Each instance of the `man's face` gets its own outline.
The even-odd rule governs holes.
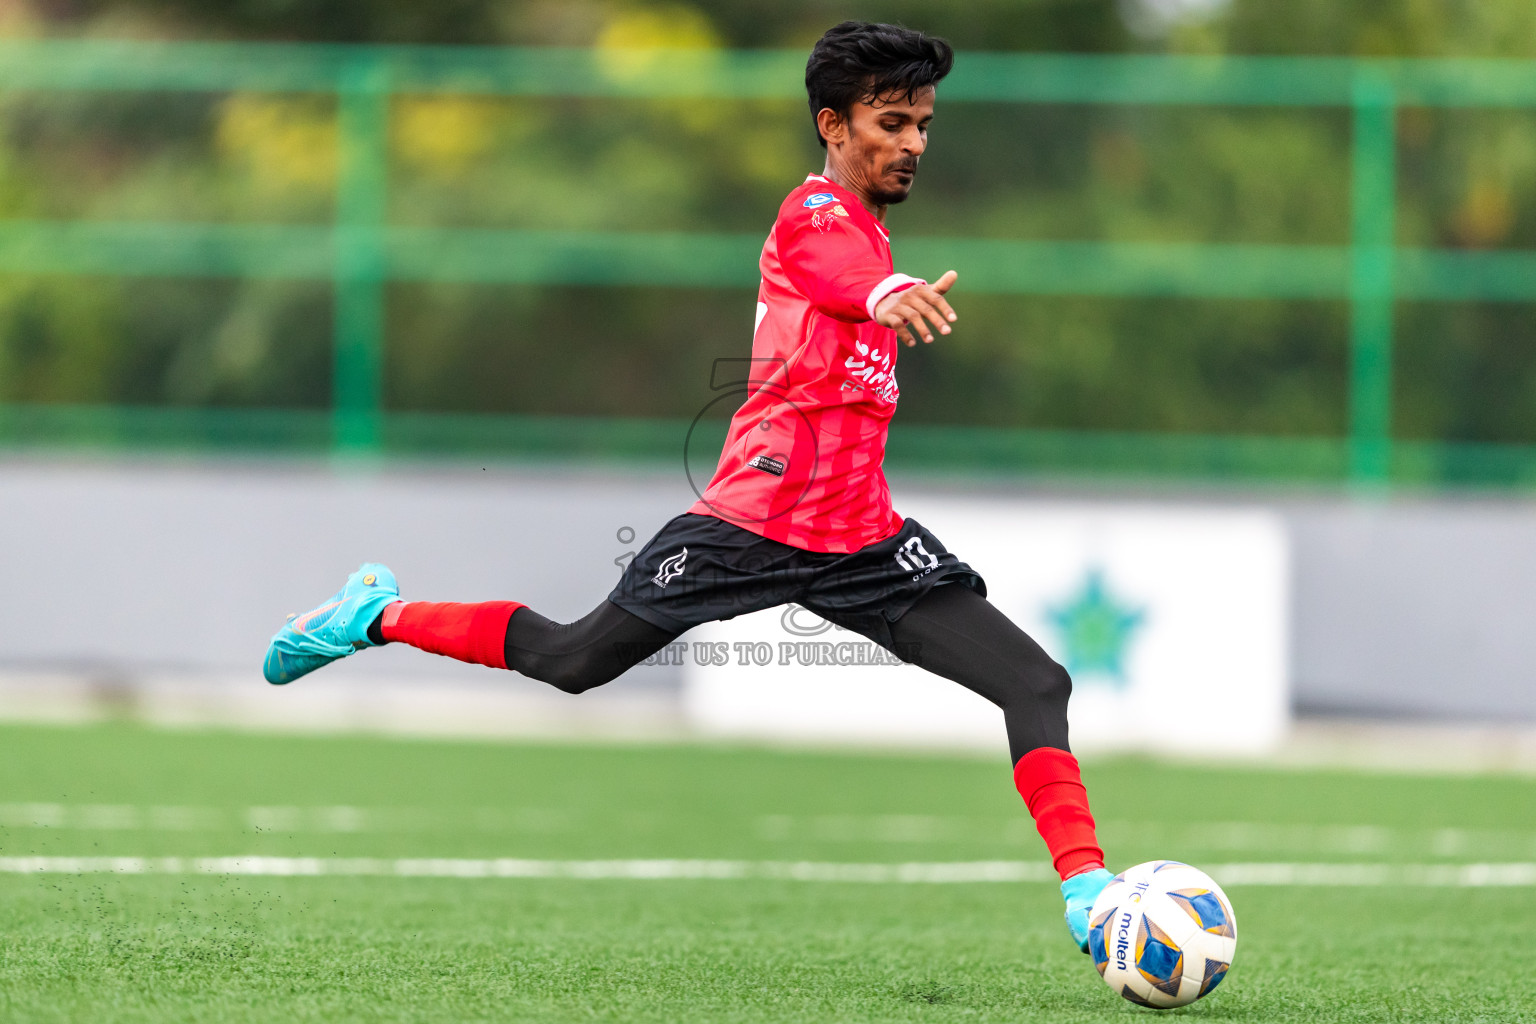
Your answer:
[[[914,92],[909,100],[905,92],[854,105],[845,127],[845,141],[839,152],[839,161],[850,182],[861,186],[858,190],[878,207],[903,202],[912,187],[920,157],[926,147],[928,126],[933,116],[936,90],[929,85]]]

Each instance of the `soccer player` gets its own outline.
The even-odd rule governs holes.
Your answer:
[[[805,72],[809,105],[826,164],[786,197],[760,256],[761,277],[746,399],[734,416],[715,475],[694,506],[667,524],[630,563],[614,591],[583,619],[561,625],[516,601],[463,604],[401,601],[394,576],[382,564],[364,564],[329,602],[291,620],[272,638],[263,667],[268,682],[281,685],[362,648],[398,642],[467,662],[516,671],[575,695],[608,682],[696,625],[792,601],[993,702],[1003,711],[1017,786],[1060,873],[1071,938],[1086,951],[1088,909],[1109,878],[1066,727],[1071,678],[1034,641],[987,601],[984,580],[922,525],[894,512],[882,466],[888,426],[900,396],[894,369],[900,340],[909,346],[951,333],[957,317],[945,296],[957,279],[952,270],[932,283],[895,272],[884,222],[888,208],[907,199],[927,142],[938,82],[952,69],[953,52],[945,41],[892,25],[845,22],[828,31],[814,47]]]

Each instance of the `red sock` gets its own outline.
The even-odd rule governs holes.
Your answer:
[[[1104,867],[1103,853],[1096,840],[1095,828],[1076,758],[1069,752],[1054,748],[1043,747],[1031,751],[1018,760],[1014,773],[1016,787],[1025,801],[1053,860],[1054,866],[1063,880],[1082,871]]]
[[[505,638],[512,613],[525,606],[518,602],[502,601],[471,604],[453,603],[402,602],[387,605],[380,618],[380,628],[385,641],[403,643],[422,650],[472,663],[505,670]]]

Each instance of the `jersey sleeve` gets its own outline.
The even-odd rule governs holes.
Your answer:
[[[894,273],[873,240],[855,225],[841,206],[829,205],[817,209],[795,208],[782,217],[776,227],[779,253],[785,276],[821,313],[850,323],[873,320],[875,306],[887,295],[922,281]]]

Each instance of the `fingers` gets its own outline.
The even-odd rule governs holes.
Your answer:
[[[925,336],[920,331],[920,324],[922,331],[926,331],[926,325],[919,319],[905,325],[905,332],[898,330],[898,337],[909,347],[915,347],[918,341]],[[925,341],[931,342],[932,338],[929,334]]]
[[[935,307],[930,306],[922,311],[922,317],[914,322],[921,326],[924,341],[930,343],[934,340],[933,335],[934,330],[943,335],[951,333],[951,328]]]
[[[906,342],[910,348],[919,338],[925,343],[933,343],[935,330],[941,334],[948,334],[952,329],[943,321],[935,310],[930,309],[925,312],[915,312],[909,319],[900,322],[910,334],[912,338]]]
[[[951,333],[950,321],[955,319],[953,312],[940,295],[927,288],[918,289],[914,288],[911,292],[917,292],[908,300],[911,308],[910,325],[915,334],[919,334],[926,343],[932,343],[934,330],[943,335]]]
[[[953,285],[958,275],[952,269],[932,285],[920,284],[891,295],[881,302],[876,319],[884,326],[898,331],[902,341],[910,348],[919,340],[930,344],[934,339],[934,334],[949,335],[953,329],[949,326],[959,318],[942,294]]]
[[[947,322],[955,322],[958,318],[956,313],[944,297],[945,293],[954,285],[958,277],[957,271],[949,270],[936,281],[931,287],[931,291],[935,293],[930,300],[932,304]],[[942,332],[946,334],[950,332],[946,327]]]
[[[934,339],[933,333],[948,334],[952,331],[950,326],[936,308],[927,304],[905,303],[890,311],[891,317],[884,325],[899,330],[904,327],[916,338],[930,344]]]
[[[932,285],[932,290],[937,293],[933,300],[935,306],[948,322],[953,322],[957,320],[957,315],[944,297],[945,293],[954,285],[958,277],[957,271],[949,270]]]
[[[947,322],[953,322],[957,320],[957,315],[952,308],[940,293],[932,304]]]
[[[895,331],[899,341],[909,347],[914,346],[919,338],[931,343],[932,337],[929,326],[916,311],[904,306],[890,309],[881,315],[877,320],[882,325]]]

